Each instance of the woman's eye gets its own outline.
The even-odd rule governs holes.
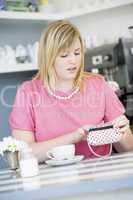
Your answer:
[[[74,54],[77,56],[78,55],[80,55],[80,52],[75,52]]]
[[[61,58],[65,58],[69,56],[71,54],[67,53],[65,54],[61,54],[60,56]],[[80,52],[74,52],[74,55],[77,56],[81,54]]]
[[[60,55],[60,57],[64,58],[68,56],[68,54],[62,54],[64,55]]]

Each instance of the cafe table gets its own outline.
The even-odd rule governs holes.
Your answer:
[[[74,164],[65,165],[61,166],[50,166],[43,164],[39,166],[39,175],[32,177],[28,178],[24,178],[20,177],[19,171],[12,171],[8,169],[0,169],[0,200],[63,200],[83,200],[87,199],[94,200],[123,200],[127,199],[129,200],[133,200],[133,152],[127,152],[129,153],[115,154],[109,157],[98,158],[92,159],[86,159]]]

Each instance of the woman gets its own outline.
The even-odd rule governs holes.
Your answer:
[[[120,142],[116,144],[117,151],[127,151],[133,149],[133,137],[129,128],[129,122],[124,115],[124,109],[117,97],[107,84],[102,76],[84,73],[84,48],[81,36],[77,28],[69,22],[62,20],[53,23],[49,26],[46,32],[42,34],[39,49],[39,71],[35,78],[32,80],[24,82],[18,90],[12,112],[10,118],[10,125],[12,129],[12,133],[14,137],[20,140],[23,140],[30,144],[40,163],[46,159],[46,152],[50,149],[56,146],[74,143],[76,147],[76,154],[82,154],[87,158],[94,157],[94,156],[88,147],[86,140],[86,134],[82,127],[86,125],[96,125],[105,122],[112,122],[115,126],[120,128],[120,131],[124,134]],[[105,155],[109,153],[110,149],[110,145],[104,145],[93,148],[93,149],[98,155]]]

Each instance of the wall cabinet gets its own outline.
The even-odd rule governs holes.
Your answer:
[[[83,7],[77,6],[71,10],[65,12],[51,13],[44,13],[16,12],[0,11],[0,46],[9,45],[13,47],[14,48],[19,44],[25,45],[29,44],[33,44],[35,42],[39,40],[42,30],[46,27],[48,23],[54,20],[65,19],[70,19],[85,15],[91,14],[97,12],[101,12],[109,9],[113,9],[117,7],[125,6],[131,4],[133,4],[133,0],[99,0],[101,3],[93,5],[93,6],[88,4],[89,1],[85,1],[82,6]],[[24,71],[37,70],[37,66],[34,65],[36,64],[29,63],[13,65],[9,65],[5,64],[0,65],[0,73],[6,73]]]

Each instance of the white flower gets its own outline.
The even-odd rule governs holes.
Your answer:
[[[3,149],[4,151],[3,143],[4,142],[0,142],[0,155],[3,155]]]
[[[12,152],[19,151],[24,148],[27,148],[28,145],[26,143],[22,141],[17,140],[14,138],[10,136],[8,137],[4,137],[2,142],[1,140],[0,143],[0,153],[2,156],[4,152],[8,151]]]

